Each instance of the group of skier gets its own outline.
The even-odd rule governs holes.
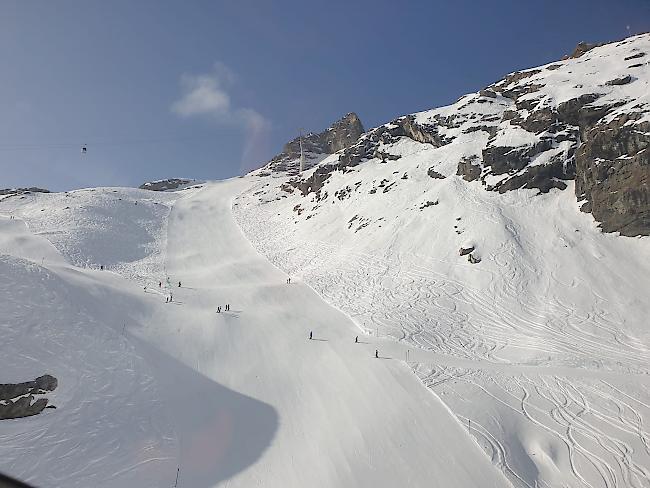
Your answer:
[[[228,304],[227,303],[224,307],[224,311],[230,311],[230,305]],[[219,306],[217,308],[217,313],[221,313],[223,307]]]
[[[313,340],[313,331],[310,331],[309,334],[309,340]],[[355,338],[355,344],[358,343],[359,343],[359,338],[358,334]],[[375,358],[379,358],[378,351],[378,349],[376,349],[375,352]]]

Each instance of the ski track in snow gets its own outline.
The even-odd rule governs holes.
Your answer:
[[[285,229],[271,205],[245,206],[246,198],[258,189],[254,186],[238,198],[232,213],[253,246],[278,268],[303,280],[330,304],[347,314],[364,332],[436,354],[408,362],[420,381],[443,401],[515,487],[646,487],[650,485],[650,435],[645,420],[650,414],[648,379],[650,353],[647,344],[625,327],[624,304],[616,304],[593,289],[583,291],[585,277],[566,275],[557,263],[545,270],[530,251],[543,236],[519,227],[508,208],[522,205],[515,197],[503,196],[499,207],[463,183],[454,189],[476,219],[504,228],[509,237],[483,256],[484,265],[476,267],[453,257],[410,253],[391,243],[382,253],[338,245],[326,240],[307,240]],[[14,473],[29,479],[35,457],[19,455],[37,445],[39,461],[49,476],[37,480],[78,486],[124,484],[156,471],[166,484],[178,458],[178,437],[170,426],[140,412],[142,404],[161,411],[159,388],[132,344],[113,329],[95,321],[92,310],[65,310],[72,298],[49,296],[51,286],[41,293],[47,306],[34,322],[36,336],[48,337],[42,350],[24,342],[24,330],[12,329],[11,324],[25,322],[26,317],[14,317],[3,325],[4,350],[17,352],[10,364],[33,365],[14,372],[17,380],[43,373],[48,358],[59,355],[73,364],[80,360],[84,366],[60,374],[79,383],[88,396],[80,399],[73,386],[50,395],[54,404],[70,405],[68,425],[87,426],[74,417],[84,414],[94,419],[93,428],[77,433],[60,432],[47,420],[55,411],[29,419],[34,429],[0,431],[0,450]],[[146,296],[161,298],[170,290],[157,288],[158,277],[166,275],[165,254],[168,215],[180,194],[154,194],[144,200],[141,191],[98,189],[52,195],[35,195],[3,201],[2,210],[25,220],[33,234],[47,238],[66,259],[83,268],[98,268],[100,264],[147,288]],[[116,248],[123,254],[106,254],[90,235],[97,232],[96,213],[109,234],[120,231],[112,212],[128,214],[139,202],[131,223],[138,229],[136,239]],[[26,297],[37,286],[19,277],[2,285],[6,308],[14,314],[29,302],[32,311],[44,301]],[[96,453],[84,453],[88,439],[136,421],[132,438],[113,438]],[[70,347],[69,336],[58,338],[45,317],[53,311],[68,318],[78,345]],[[3,257],[2,265],[44,274],[42,280],[56,279],[37,259],[27,262]],[[484,287],[474,286],[440,269],[464,267],[482,275]],[[195,370],[202,371],[215,359],[204,351],[186,359],[196,363]],[[71,470],[65,459],[92,458],[88,465]],[[77,202],[80,215],[62,215],[69,203]],[[575,293],[590,293],[590,300],[577,307]],[[570,237],[560,237],[560,245],[570,248],[576,244]],[[534,287],[544,291],[541,300],[526,291]],[[201,294],[196,297],[199,308],[211,308]],[[261,483],[264,477],[256,470],[249,477]],[[190,201],[188,210],[201,210]],[[52,264],[45,250],[42,260]],[[79,351],[95,351],[79,358]],[[126,405],[117,399],[132,398]]]
[[[410,363],[425,385],[441,397],[465,426],[471,420],[471,434],[514,485],[530,488],[560,486],[619,488],[650,486],[650,436],[643,419],[649,416],[650,392],[646,386],[650,362],[650,348],[642,340],[626,332],[621,317],[607,300],[592,290],[591,308],[578,308],[570,300],[581,279],[565,280],[556,265],[547,273],[535,267],[539,261],[525,254],[535,247],[533,240],[546,237],[522,233],[502,206],[496,206],[463,184],[455,189],[474,216],[494,225],[503,225],[510,237],[483,259],[494,265],[474,268],[490,275],[485,288],[473,288],[436,270],[436,265],[474,266],[464,262],[405,252],[389,247],[382,254],[362,251],[321,240],[299,238],[276,213],[276,205],[252,196],[257,187],[242,195],[233,208],[239,224],[254,246],[279,268],[303,280],[328,302],[346,312],[366,334],[383,336],[440,354],[436,363]],[[446,367],[444,356],[475,362],[475,368]],[[583,371],[569,377],[545,373],[546,367],[560,367]],[[545,293],[538,299],[526,291],[534,277]],[[600,371],[630,376],[631,381],[599,378]],[[509,365],[526,365],[531,373],[509,372]],[[545,439],[546,448],[535,448],[535,438]],[[516,422],[519,427],[508,431],[505,426]],[[556,458],[547,456],[547,451],[556,452]],[[493,365],[481,371],[481,363]]]
[[[0,268],[3,278],[0,282],[2,347],[3,379],[28,380],[48,372],[59,378],[59,388],[46,396],[58,408],[30,418],[3,422],[0,426],[0,455],[3,467],[14,475],[42,486],[102,486],[114,479],[122,483],[141,483],[143,473],[154,485],[168,479],[167,466],[178,456],[175,436],[163,415],[158,389],[150,369],[126,338],[116,331],[97,321],[79,300],[79,292],[60,280],[55,274],[35,263],[0,255]],[[119,474],[112,470],[115,465],[126,466]],[[77,459],[87,459],[85,464],[76,463]],[[149,412],[159,412],[155,417]]]

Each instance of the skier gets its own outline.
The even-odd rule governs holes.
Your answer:
[[[287,280],[287,284],[290,284],[291,280],[290,276]]]
[[[313,338],[313,333],[314,332],[310,331],[309,338],[311,341]]]
[[[159,280],[159,288],[161,288],[162,284],[161,280],[160,282]]]
[[[181,281],[178,282],[178,286],[180,289],[181,285]]]
[[[173,300],[173,296],[170,292],[169,301],[170,302],[174,301]]]
[[[102,265],[100,265],[100,270],[103,270],[104,268],[104,266]]]
[[[376,350],[375,353],[375,358],[379,358],[378,354],[378,350]]]
[[[217,313],[220,313],[221,311],[221,306],[218,306],[217,309]]]
[[[147,289],[146,285],[145,287],[144,285],[144,291],[146,294]]]
[[[356,336],[355,339],[355,343],[358,343],[358,336]]]
[[[166,297],[166,303],[169,303],[169,297]]]
[[[226,310],[229,311],[230,311],[230,306],[228,303],[226,306]]]

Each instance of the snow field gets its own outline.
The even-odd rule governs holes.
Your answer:
[[[590,215],[579,213],[572,188],[535,197],[535,191],[521,190],[502,194],[485,192],[477,182],[469,184],[452,175],[440,181],[427,177],[428,161],[450,158],[450,146],[438,149],[413,142],[401,146],[404,158],[384,165],[373,159],[345,173],[334,172],[323,188],[329,199],[305,198],[279,190],[283,178],[259,179],[232,206],[240,226],[254,246],[284,271],[300,278],[330,303],[344,312],[369,336],[379,335],[435,353],[424,357],[411,348],[411,365],[429,388],[436,391],[463,424],[470,420],[477,428],[472,434],[514,486],[644,486],[650,483],[647,432],[643,421],[650,403],[648,376],[650,355],[646,290],[650,289],[647,240],[601,234]],[[482,263],[472,264],[459,255],[459,248],[472,242]],[[347,186],[351,196],[333,200],[332,195]],[[298,204],[304,209],[300,216],[292,209]],[[619,407],[627,411],[618,418]]]

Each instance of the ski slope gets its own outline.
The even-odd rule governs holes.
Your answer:
[[[646,423],[650,413],[650,338],[648,326],[650,276],[648,239],[603,234],[591,216],[580,212],[571,188],[538,196],[534,190],[518,190],[502,194],[485,191],[478,182],[469,183],[452,174],[437,180],[428,176],[426,161],[436,160],[444,149],[401,139],[402,159],[386,164],[372,159],[354,168],[333,173],[321,191],[331,196],[321,199],[283,190],[287,177],[249,177],[256,183],[234,203],[236,218],[255,247],[279,267],[296,276],[353,319],[361,332],[395,341],[401,358],[410,348],[409,364],[422,380],[467,427],[471,420],[471,433],[512,484],[519,487],[641,487],[650,485],[650,437]],[[473,255],[482,261],[473,265],[458,250],[474,246]]]
[[[0,202],[0,266],[2,270],[0,313],[3,338],[0,363],[4,381],[23,381],[47,372],[59,379],[59,388],[49,396],[56,408],[34,417],[0,422],[0,470],[40,486],[173,486],[179,468],[178,487],[287,486],[511,486],[443,402],[401,361],[402,351],[392,342],[363,336],[361,344],[353,344],[359,329],[346,315],[322,300],[310,287],[296,279],[287,285],[287,275],[260,255],[242,234],[232,214],[232,199],[253,184],[249,179],[237,179],[164,194],[128,189],[99,189],[8,198]],[[215,313],[217,305],[231,304],[231,312]],[[378,347],[381,359],[372,357]]]

